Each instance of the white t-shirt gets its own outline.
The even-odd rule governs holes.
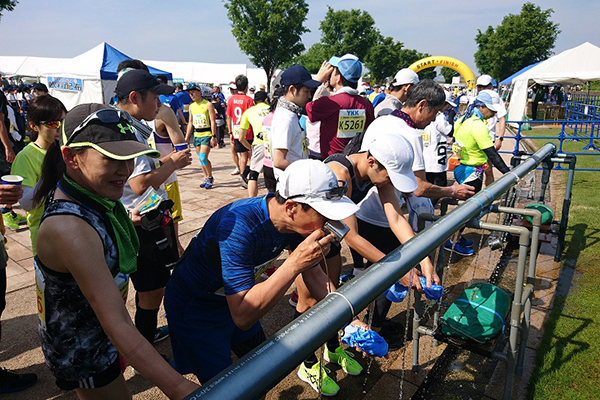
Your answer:
[[[447,135],[452,131],[452,126],[448,121],[446,117],[443,113],[438,113],[435,120],[426,127],[422,136],[423,138],[423,153],[425,164],[425,172],[436,173],[447,171],[448,159],[448,150]]]
[[[397,134],[407,139],[410,143],[413,149],[414,154],[414,158],[412,170],[415,171],[425,170],[425,164],[423,154],[423,144],[421,131],[411,127],[402,119],[391,115],[387,115],[375,119],[369,126],[366,131],[362,142],[361,151],[367,151],[372,141],[380,135],[389,133],[393,134]]]
[[[367,151],[374,139],[382,134],[388,133],[397,134],[407,139],[413,148],[414,156],[412,171],[424,170],[423,149],[422,137],[418,130],[411,128],[403,119],[390,115],[386,115],[375,119],[366,130],[361,147],[361,151]],[[376,187],[372,187],[363,200],[358,204],[359,210],[356,214],[357,218],[380,227],[389,227],[389,223],[386,216]],[[401,192],[395,189],[396,194],[399,204],[403,204],[404,200]]]
[[[129,180],[140,175],[147,173],[159,167],[160,165],[158,159],[157,159],[144,155],[134,159],[134,169],[128,181],[125,185],[123,195],[121,201],[127,211],[131,211],[146,193],[152,189],[150,186],[143,195],[137,195],[132,189],[129,184]],[[164,184],[161,184],[157,191],[165,200],[169,197],[164,189]],[[147,140],[134,128],[136,136],[139,142],[146,144],[148,144]]]
[[[308,158],[308,148],[306,132],[301,128],[298,116],[294,113],[282,107],[278,107],[274,113],[271,125],[271,155],[272,159],[274,149],[283,149],[287,150],[286,159],[291,163],[298,160]],[[274,167],[274,172],[276,179],[281,174],[282,170]]]

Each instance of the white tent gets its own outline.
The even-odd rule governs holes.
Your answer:
[[[117,78],[117,67],[120,62],[131,58],[104,42],[90,50],[72,58],[55,58],[11,56],[0,56],[0,71],[7,75],[16,75],[23,78],[31,77],[36,79],[48,86],[50,94],[60,99],[69,110],[79,104],[90,102],[107,103],[113,95]],[[150,71],[153,75],[164,74],[170,81],[173,76],[169,73],[149,66]]]
[[[545,85],[550,84],[561,83],[582,84],[588,81],[600,80],[600,48],[588,42],[586,42],[581,45],[562,52],[542,62],[514,78],[512,84],[512,94],[509,107],[508,120],[513,121],[521,121],[527,105],[527,91],[530,81]]]
[[[114,94],[117,80],[117,67],[120,62],[131,58],[105,42],[103,42],[90,50],[70,59],[60,59],[43,68],[38,69],[38,74],[47,85],[51,94],[60,99],[69,110],[79,104],[91,102],[100,103],[107,103]],[[166,75],[168,79],[172,79],[172,74],[149,66],[150,71],[153,75],[162,74]]]
[[[38,57],[28,56],[0,56],[0,70],[3,75],[10,76],[18,75],[24,77],[36,77],[40,76],[39,71],[57,62],[64,60],[63,58]]]
[[[226,64],[195,62],[181,62],[167,61],[143,60],[147,65],[151,65],[157,68],[171,72],[174,80],[182,80],[186,82],[194,82],[211,84],[215,83],[220,84],[225,84],[234,81],[235,77],[240,74],[247,74],[246,64]]]
[[[267,76],[263,68],[247,68],[247,75],[249,82],[249,87],[254,87],[258,91],[261,84],[265,85],[265,89],[267,84]]]

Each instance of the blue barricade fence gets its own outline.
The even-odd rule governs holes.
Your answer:
[[[565,116],[565,120],[569,121],[568,125],[573,131],[574,140],[580,140],[579,136],[589,137],[590,141],[584,146],[582,150],[598,150],[593,140],[598,138],[600,134],[600,124],[593,122],[600,120],[600,95],[577,94],[572,96],[570,100],[566,103]]]
[[[579,156],[591,156],[600,157],[600,138],[598,137],[600,124],[600,112],[595,119],[587,121],[580,120],[576,122],[576,128],[571,125],[575,122],[566,120],[560,121],[506,121],[507,126],[517,127],[516,134],[511,136],[509,129],[506,132],[504,138],[510,140],[515,140],[515,145],[513,151],[501,151],[501,153],[510,153],[514,155],[521,150],[520,145],[520,141],[524,139],[546,139],[557,140],[558,153],[569,154]],[[528,132],[534,132],[538,129],[530,130],[524,130],[523,126],[529,126],[532,124],[545,125],[555,128],[560,128],[560,132],[549,135],[543,136],[536,134],[528,134]],[[570,141],[581,141],[586,143],[584,147],[578,152],[569,152],[564,149],[564,143]],[[600,171],[600,163],[598,168],[576,168],[577,171]],[[559,164],[556,164],[555,169],[566,169]]]

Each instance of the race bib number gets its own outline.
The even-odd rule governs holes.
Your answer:
[[[365,127],[366,121],[366,110],[362,109],[355,109],[351,110],[339,110],[339,116],[337,138],[352,138],[363,131]]]
[[[308,157],[308,140],[306,136],[307,135],[304,135],[301,140],[302,150],[302,155],[303,159],[309,158]]]
[[[241,134],[241,129],[240,125],[233,125],[232,134],[234,139],[239,140],[240,132]]]
[[[207,119],[205,114],[199,114],[197,115],[193,115],[193,122],[194,128],[198,129],[202,129],[208,127]]]
[[[456,141],[455,141],[452,146],[452,151],[455,156],[460,159],[461,157],[462,159],[462,153],[463,147]]]
[[[266,126],[265,128],[264,126],[264,134],[263,138],[264,142],[264,158],[270,161],[272,160],[271,153],[271,143],[270,138],[271,128],[270,126]]]
[[[37,310],[41,328],[45,330],[46,328],[46,323],[45,292],[45,280],[39,268],[35,265],[36,290],[36,294]]]
[[[419,133],[421,133],[423,144],[425,147],[429,147],[430,143],[431,145],[430,132],[423,130]]]

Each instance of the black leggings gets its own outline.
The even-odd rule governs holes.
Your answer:
[[[382,252],[387,254],[399,247],[401,244],[394,234],[390,227],[386,228],[377,226],[361,220],[357,218],[358,224],[358,228],[359,234]],[[372,326],[378,328],[382,327],[388,312],[391,306],[391,301],[387,299],[384,292],[375,301],[375,307],[372,322]],[[351,249],[352,256],[354,261],[355,268],[363,268],[365,264],[362,256],[355,251]],[[367,262],[366,268],[373,264],[371,262]]]

